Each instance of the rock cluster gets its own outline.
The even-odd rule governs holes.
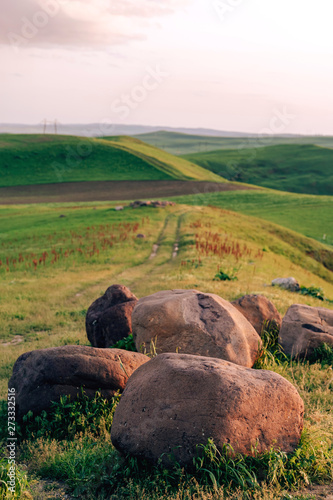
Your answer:
[[[264,296],[247,295],[231,303],[216,295],[195,290],[164,290],[138,300],[129,289],[121,285],[113,285],[88,308],[86,320],[87,336],[94,347],[68,346],[37,350],[23,354],[15,363],[9,386],[16,391],[17,416],[19,420],[30,410],[37,414],[50,408],[52,401],[58,401],[64,394],[76,399],[81,387],[90,398],[99,390],[109,399],[118,391],[124,391],[115,413],[111,434],[112,442],[120,452],[149,460],[155,463],[161,458],[167,467],[174,459],[183,465],[191,464],[198,451],[198,445],[205,445],[211,437],[220,451],[229,444],[235,453],[254,454],[254,450],[261,453],[275,446],[289,454],[298,446],[303,426],[303,402],[294,386],[281,376],[269,371],[252,369],[259,354],[262,343],[260,336],[265,325],[281,326],[279,341],[286,354],[301,358],[308,357],[325,342],[333,347],[333,311],[301,305],[292,305],[282,320],[274,305]],[[157,356],[152,359],[141,354],[108,347],[132,333],[138,351],[144,345],[148,352],[152,346]]]
[[[159,200],[153,201],[142,201],[138,200],[133,202],[128,205],[133,208],[137,208],[151,206],[149,207],[159,208],[169,206],[174,206],[176,202],[168,201],[163,201]]]

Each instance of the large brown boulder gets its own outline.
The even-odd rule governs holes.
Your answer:
[[[49,409],[52,401],[59,401],[61,396],[66,395],[76,398],[82,386],[88,396],[93,397],[99,388],[105,398],[111,398],[117,391],[121,391],[125,388],[128,378],[141,365],[149,361],[148,357],[138,353],[129,352],[119,349],[100,349],[84,346],[63,346],[32,351],[25,353],[18,358],[14,366],[12,376],[9,382],[9,388],[15,388],[16,400],[16,413],[19,420],[30,410],[37,414],[44,410]]]
[[[328,344],[333,347],[333,311],[325,308],[317,308],[304,305],[295,304],[289,308],[282,322],[282,326],[280,331],[279,342],[283,348],[286,354],[303,359],[312,356],[315,350],[324,343]]]
[[[260,336],[264,327],[269,327],[274,326],[280,329],[282,321],[281,316],[272,302],[264,296],[251,294],[252,295],[246,295],[232,302],[232,305],[238,309],[253,326]]]
[[[140,299],[132,314],[133,335],[138,351],[144,343],[149,352],[151,341],[155,343],[156,353],[175,352],[220,358],[248,367],[252,367],[258,355],[258,349],[261,343],[260,338],[252,326],[238,310],[228,302],[217,295],[201,293],[195,290],[166,290]]]
[[[220,359],[169,353],[160,355],[138,369],[129,380],[115,413],[111,433],[112,444],[121,452],[156,462],[164,454],[162,460],[166,465],[170,463],[168,455],[172,454],[177,461],[183,465],[191,464],[198,444],[206,445],[209,438],[213,439],[218,449],[222,450],[225,444],[231,445],[234,451],[253,456],[254,447],[260,453],[273,447],[288,452],[294,451],[299,442],[303,425],[304,404],[295,387],[281,376],[271,371],[247,369]]]
[[[118,341],[126,337],[132,333],[132,312],[138,300],[136,296],[126,287],[122,285],[113,285],[108,288],[103,296],[94,301],[87,311],[86,320],[86,328],[88,339],[94,347],[106,348],[110,347]]]

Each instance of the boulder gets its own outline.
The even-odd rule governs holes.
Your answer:
[[[304,305],[295,304],[289,308],[282,322],[282,326],[280,331],[279,342],[283,348],[286,354],[303,359],[312,356],[315,349],[326,343],[333,347],[333,311],[325,308],[317,308]]]
[[[86,346],[63,346],[32,351],[25,353],[18,358],[14,366],[12,376],[9,382],[9,388],[15,388],[16,398],[16,413],[19,420],[30,410],[37,414],[44,410],[48,410],[52,401],[59,401],[61,396],[66,395],[76,398],[82,386],[87,395],[92,399],[99,388],[105,398],[110,399],[117,391],[121,391],[125,388],[128,378],[137,368],[148,361],[148,357],[138,353],[130,352],[119,349],[99,349]]]
[[[134,309],[132,314],[133,336],[138,352],[143,344],[149,352],[151,341],[155,343],[156,353],[175,352],[220,358],[248,367],[252,367],[257,357],[261,341],[259,336],[252,326],[240,312],[228,302],[217,295],[204,293],[194,290],[166,290],[140,299]]]
[[[218,359],[180,354],[167,353],[158,356],[137,370],[130,378],[115,413],[111,433],[112,443],[121,453],[143,458],[156,463],[161,456],[165,466],[171,463],[170,454],[182,465],[191,465],[198,444],[206,445],[209,438],[213,439],[220,452],[226,444],[231,445],[234,451],[248,455],[253,455],[254,446],[260,454],[274,446],[288,453],[294,451],[299,442],[303,426],[304,405],[295,387],[281,376],[271,371],[249,369]]]
[[[246,295],[232,302],[232,305],[238,309],[253,326],[260,336],[264,327],[274,326],[280,329],[282,321],[281,316],[272,302],[264,296],[251,294],[253,295]]]
[[[122,285],[113,285],[108,288],[103,296],[99,298],[89,307],[86,317],[86,331],[89,340],[94,347],[107,348],[111,346],[120,340],[126,337],[132,333],[132,312],[138,300],[136,296],[126,287]]]
[[[293,292],[297,292],[300,288],[300,286],[296,279],[292,277],[288,277],[290,278],[278,278],[273,280],[272,282],[272,286],[279,286],[279,287]]]

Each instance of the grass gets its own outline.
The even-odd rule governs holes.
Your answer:
[[[18,333],[23,338],[21,343],[2,346],[0,352],[0,371],[1,425],[6,418],[5,396],[13,365],[19,355],[29,350],[68,344],[88,345],[84,324],[86,308],[113,283],[126,284],[139,298],[163,289],[190,288],[215,293],[231,301],[247,293],[260,293],[272,300],[282,315],[295,302],[318,307],[318,299],[268,286],[274,277],[293,275],[305,286],[322,288],[325,297],[333,297],[333,273],[307,253],[326,246],[263,220],[213,207],[182,205],[160,209],[146,207],[115,212],[112,203],[0,206],[0,258],[3,263],[9,258],[9,270],[0,267],[1,283],[0,306],[0,340],[9,343]],[[177,465],[170,471],[121,457],[111,445],[109,430],[116,401],[109,405],[98,394],[92,404],[84,399],[76,403],[64,400],[49,414],[42,415],[35,421],[30,415],[18,443],[18,462],[23,475],[28,474],[27,487],[34,498],[59,498],[57,490],[46,492],[46,485],[66,487],[73,497],[97,499],[116,498],[140,499],[246,499],[268,500],[292,498],[312,498],[305,489],[309,483],[332,483],[333,444],[332,397],[332,369],[326,362],[304,363],[282,359],[274,350],[274,334],[265,346],[271,355],[261,359],[262,367],[281,374],[296,386],[305,402],[306,431],[296,454],[287,456],[278,452],[251,459],[242,456],[231,458],[227,452],[219,454],[212,443],[203,443],[205,448],[191,470],[184,471]],[[215,274],[222,269],[228,274],[236,268],[238,281],[212,281]],[[154,243],[160,244],[155,258],[149,259]],[[172,258],[174,242],[178,240],[179,254]],[[142,232],[147,236],[141,240],[135,237],[137,232]],[[131,347],[131,339],[126,339],[122,347]],[[52,264],[52,249],[58,258]],[[325,303],[325,307],[333,309],[333,304]],[[45,251],[49,255],[39,262]],[[300,489],[302,493],[291,492]]]
[[[0,187],[66,182],[119,180],[194,180],[222,182],[221,178],[201,167],[142,143],[138,139],[122,138],[99,139],[68,136],[46,135],[21,135],[1,134],[0,139]]]
[[[243,182],[279,190],[306,194],[333,195],[333,175],[332,171],[333,149],[324,148],[312,145],[292,145],[280,145],[258,148],[220,150],[187,155],[183,157],[231,181]]]

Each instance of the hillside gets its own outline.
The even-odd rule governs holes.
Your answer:
[[[229,192],[214,192],[171,198],[177,202],[192,205],[213,206],[261,218],[264,225],[265,220],[285,227],[326,244],[333,245],[333,224],[332,220],[333,206],[333,197],[327,196],[304,195],[263,189],[261,190],[248,190]]]
[[[205,135],[174,132],[162,130],[161,131],[138,134],[135,137],[151,145],[155,146],[175,155],[181,155],[218,150],[218,149],[255,148],[261,148],[272,145],[289,144],[305,145],[307,144],[320,146],[328,148],[333,148],[333,137],[327,136],[272,136],[265,140],[260,137],[253,134],[249,137],[243,136],[238,137],[225,135],[224,137],[212,135]]]
[[[321,244],[259,219],[215,208],[178,205],[161,209],[146,207],[134,210],[129,207],[120,212],[114,210],[114,204],[109,202],[101,204],[58,204],[0,207],[1,231],[0,237],[1,283],[0,332],[0,442],[5,448],[8,438],[8,383],[16,359],[22,354],[33,350],[67,345],[88,346],[85,322],[87,308],[113,283],[125,284],[139,299],[162,289],[194,289],[232,300],[249,293],[262,294],[272,301],[282,316],[293,303],[333,308],[332,303],[269,286],[275,277],[294,275],[304,287],[321,287],[326,298],[333,299],[333,273],[307,253],[328,249]],[[35,421],[31,414],[24,428],[25,436],[17,441],[17,474],[22,490],[30,488],[29,498],[80,498],[84,499],[141,498],[152,500],[177,500],[180,480],[182,485],[182,498],[216,499],[216,489],[207,490],[207,481],[197,476],[194,492],[192,473],[176,468],[177,476],[168,476],[157,468],[147,470],[140,462],[130,461],[126,463],[113,446],[110,440],[110,405],[97,397],[96,401],[79,407],[70,399],[54,414],[46,411]],[[254,475],[256,482],[267,480],[270,494],[260,496],[257,488],[253,497],[259,500],[286,500],[284,478],[278,484],[270,479],[283,458],[285,467],[293,467],[292,473],[327,485],[327,491],[331,491],[332,473],[332,371],[328,365],[303,363],[267,354],[260,367],[280,374],[295,385],[305,404],[305,433],[295,455],[270,454],[254,458],[244,473]],[[232,281],[214,280],[218,270],[235,277]],[[229,466],[225,483],[230,485],[235,476]],[[231,499],[241,498],[238,493],[226,496],[223,491],[219,498]],[[94,380],[100,375],[94,364]],[[300,481],[297,485],[299,491],[306,485]],[[143,233],[146,238],[136,238],[136,233]],[[267,462],[274,463],[267,473]],[[309,498],[306,491],[298,498]],[[32,370],[42,370],[37,363]],[[152,257],[152,248],[158,249]],[[116,398],[111,407],[115,408]]]
[[[1,134],[0,139],[0,187],[11,186],[66,182],[116,180],[120,181],[129,180],[196,180],[201,181],[224,182],[221,178],[210,172],[183,159],[175,157],[148,145],[144,145],[141,141],[125,137],[119,138],[112,138],[108,140],[70,136],[46,135],[19,135]]]
[[[333,195],[333,149],[324,148],[313,145],[295,145],[289,144],[253,149],[218,150],[209,152],[192,154],[183,156],[188,160],[195,162],[203,167],[232,181],[242,182],[290,192],[324,195]]]

